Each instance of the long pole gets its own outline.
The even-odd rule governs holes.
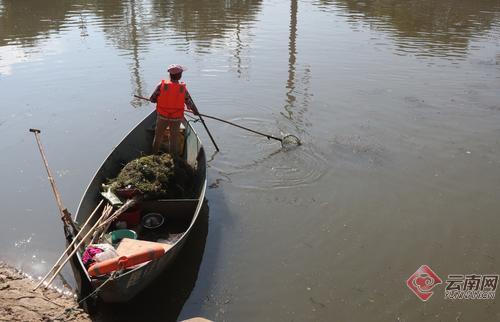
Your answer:
[[[216,149],[216,151],[220,151],[206,124],[202,116],[199,112],[192,98],[190,96],[189,99],[196,112],[204,127],[211,140],[213,144]]]
[[[216,150],[216,151],[220,151],[220,150],[206,124],[201,115],[202,114],[198,114],[199,117],[202,123],[212,142]],[[142,96],[136,95],[133,96],[135,97],[150,102],[150,100],[149,99]],[[194,102],[191,97],[189,98],[191,103],[197,111],[199,111],[198,110]]]
[[[48,277],[54,269],[57,269],[59,264],[64,257],[64,255],[68,253],[76,242],[84,230],[84,229],[97,212],[97,211],[101,206],[102,205],[104,200],[101,200],[100,202],[89,217],[88,218],[81,228],[77,235],[73,238],[71,243],[61,255],[54,265],[40,281],[35,287],[33,291],[37,289]]]
[[[193,113],[194,115],[198,116],[204,125],[205,125],[205,121],[201,118],[204,117],[212,119],[229,124],[236,127],[246,130],[251,132],[265,137],[269,139],[273,139],[278,141],[283,142],[283,139],[264,133],[242,126],[226,120],[213,116],[205,114],[200,113],[196,114],[192,111],[186,110],[185,112]],[[149,99],[138,95],[134,95],[134,97],[148,101],[149,101]],[[195,107],[194,103],[191,98],[191,101]],[[210,133],[207,128],[207,131],[211,137]],[[218,148],[217,151],[219,151]],[[215,146],[215,141],[214,144]]]
[[[67,257],[64,261],[53,274],[53,275],[47,283],[46,286],[50,285],[60,271],[69,260],[76,252],[88,237],[95,232],[97,228],[101,226],[101,220],[105,216],[101,216],[87,233],[68,256]],[[129,200],[114,213],[119,213],[124,213],[123,212],[136,204],[138,200],[134,198]]]
[[[38,129],[34,129],[32,128],[28,130],[33,133],[34,133],[40,152],[42,158],[47,172],[49,181],[51,185],[56,201],[58,207],[60,212],[61,218],[65,226],[70,226],[73,230],[73,234],[77,234],[78,230],[74,222],[71,217],[71,215],[67,209],[67,208],[63,207],[60,195],[57,188],[56,184],[49,167],[48,162],[45,155],[43,147],[40,140],[39,135],[42,132]]]
[[[80,247],[90,235],[94,232],[96,228],[99,224],[102,217],[101,218],[95,222],[95,223],[88,231],[85,235],[78,243],[73,249],[71,252],[65,259],[61,264],[57,265],[57,267],[55,271],[53,271],[52,277],[49,279],[45,286],[45,288],[49,286],[58,274],[69,260],[77,251]]]
[[[284,139],[280,138],[264,133],[245,127],[229,121],[213,116],[199,113],[199,116],[203,116],[212,119],[234,126],[239,128],[265,137],[269,139],[273,139],[282,142],[283,140]],[[190,111],[186,111],[191,113],[193,113]]]

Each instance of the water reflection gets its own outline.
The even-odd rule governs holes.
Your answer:
[[[172,45],[178,50],[189,52],[193,43],[196,54],[207,53],[210,47],[232,46],[236,63],[236,72],[241,76],[246,64],[242,55],[245,48],[244,35],[256,18],[261,6],[261,0],[244,1],[240,0],[200,2],[195,0],[185,1],[139,1],[133,0],[125,1],[113,0],[97,1],[93,0],[68,2],[55,0],[42,2],[33,0],[27,1],[3,1],[0,13],[0,48],[9,44],[22,47],[33,47],[34,52],[39,52],[40,39],[47,39],[53,34],[58,33],[64,29],[76,26],[80,31],[81,38],[89,37],[89,25],[96,25],[102,30],[109,43],[120,50],[122,54],[130,56],[131,81],[137,94],[144,95],[140,71],[141,53],[147,52],[150,45],[161,41]],[[18,48],[9,48],[0,52],[0,71],[4,74],[10,74],[11,66],[16,63],[25,62],[30,53]]]
[[[260,9],[261,0],[246,1],[240,0],[199,2],[195,0],[183,1],[174,0],[168,1],[153,0],[149,1],[137,1],[133,0],[125,1],[108,0],[106,1],[96,1],[90,6],[94,14],[102,20],[103,30],[116,46],[125,50],[130,49],[130,42],[136,41],[130,33],[123,34],[124,29],[129,32],[131,28],[136,28],[137,35],[141,41],[142,49],[154,41],[163,40],[173,41],[173,45],[178,45],[180,50],[189,50],[189,43],[193,42],[198,48],[197,52],[203,52],[202,48],[206,48],[224,44],[223,39],[230,36],[230,32],[236,30],[240,32],[242,27],[247,26],[254,22]]]
[[[261,0],[252,0],[248,1],[240,0],[222,0],[202,2],[196,0],[176,1],[165,1],[155,0],[153,3],[153,8],[152,12],[155,20],[163,22],[157,28],[164,29],[168,28],[173,30],[185,41],[196,41],[197,45],[201,47],[209,47],[215,44],[219,44],[215,40],[225,37],[231,31],[251,23],[256,20],[256,14],[260,11]]]
[[[101,18],[103,31],[111,42],[118,48],[132,56],[132,82],[136,88],[136,93],[144,96],[140,75],[140,52],[146,52],[151,43],[161,41],[172,43],[178,50],[190,52],[190,43],[195,44],[195,52],[203,54],[211,47],[227,45],[225,38],[232,38],[232,31],[236,32],[234,56],[237,62],[237,71],[240,76],[243,70],[241,55],[243,48],[241,37],[242,30],[254,21],[260,5],[261,0],[249,1],[213,1],[209,2],[187,1],[154,1],[146,2],[131,0],[126,2],[116,1],[96,2],[93,9],[97,16]]]
[[[48,38],[54,32],[60,31],[63,23],[67,16],[68,11],[72,8],[72,3],[65,1],[54,1],[49,5],[46,1],[26,0],[24,1],[4,1],[0,2],[0,46],[4,46],[8,44],[14,44],[24,46],[32,46],[36,45],[38,40]]]
[[[293,94],[295,87],[296,59],[297,51],[296,47],[297,27],[297,15],[298,7],[297,0],[291,0],[290,19],[290,29],[289,44],[288,49],[289,49],[288,72],[288,78],[286,87],[287,89],[286,98],[287,96],[287,104],[285,105],[285,109],[288,113],[288,117],[291,118],[293,113],[291,108],[295,105],[296,98]]]
[[[283,115],[292,122],[296,131],[303,134],[306,131],[304,126],[306,122],[305,118],[305,114],[307,111],[311,94],[309,92],[311,74],[308,65],[304,68],[302,77],[298,83],[296,82],[297,74],[297,38],[298,28],[297,24],[298,8],[298,0],[292,0],[290,7],[289,43],[288,46],[288,78],[286,84],[286,97]],[[300,103],[297,100],[297,96],[303,99]],[[303,85],[302,89],[296,87],[298,85]]]
[[[362,1],[350,0],[318,0],[317,5],[323,10],[336,10],[341,9],[351,22],[355,23],[361,21],[366,22],[371,29],[387,31],[393,35],[398,47],[397,52],[401,54],[413,53],[422,56],[432,56],[450,58],[464,58],[470,45],[471,40],[485,36],[485,32],[491,30],[498,21],[498,11],[500,4],[497,0],[471,0],[467,1],[453,0],[436,1],[430,0],[409,1],[401,0],[366,0]]]
[[[245,47],[242,40],[242,34],[241,36],[242,31],[241,22],[239,18],[238,17],[235,32],[235,37],[236,45],[234,51],[234,56],[236,63],[236,71],[238,75],[238,77],[241,77],[243,72],[244,67],[244,63],[242,57],[242,53]]]
[[[42,2],[34,0],[28,0],[26,1],[0,1],[0,75],[10,75],[12,72],[12,65],[19,63],[30,61],[35,61],[40,59],[38,53],[44,51],[48,54],[58,50],[57,44],[53,43],[48,46],[47,41],[52,34],[61,30],[67,13],[71,6],[68,2],[60,2],[56,5],[52,6],[48,6]]]

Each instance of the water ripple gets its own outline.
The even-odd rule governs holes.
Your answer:
[[[229,180],[234,185],[241,188],[265,190],[270,189],[280,189],[311,185],[318,181],[328,170],[327,161],[313,142],[309,142],[308,138],[301,138],[303,144],[294,148],[284,149],[279,142],[271,142],[262,137],[253,134],[241,133],[233,136],[230,146],[225,141],[226,149],[232,153],[219,157],[211,166],[226,178],[221,181]],[[254,118],[239,118],[231,120],[239,124],[252,128],[261,128],[263,132],[271,134],[275,127],[270,120]]]
[[[388,154],[386,149],[381,145],[359,135],[351,135],[349,136],[336,136],[330,140],[329,144],[334,157],[337,161],[341,161],[355,167],[364,167],[380,166],[388,160]]]

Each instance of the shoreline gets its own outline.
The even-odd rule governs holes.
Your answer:
[[[0,321],[79,321],[77,322],[91,321],[90,316],[78,307],[75,297],[60,293],[52,289],[44,289],[40,288],[33,292],[35,282],[16,269],[10,266],[4,262],[0,261]],[[66,310],[73,307],[75,309]]]

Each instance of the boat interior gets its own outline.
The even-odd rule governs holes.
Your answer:
[[[96,237],[96,233],[91,231],[93,227],[103,221],[103,216],[114,216],[106,212],[116,211],[119,207],[109,210],[111,201],[102,197],[102,184],[109,178],[115,177],[124,165],[137,158],[151,153],[151,144],[153,139],[155,115],[150,115],[127,136],[114,150],[104,162],[89,185],[78,209],[76,219],[81,226],[93,212],[97,212],[83,229],[91,234],[83,252],[78,252],[78,259],[85,270],[97,263],[98,256],[106,260],[130,255],[135,252],[146,252],[152,247],[159,245],[167,252],[183,237],[193,224],[203,203],[205,187],[205,154],[202,146],[196,134],[188,122],[182,123],[182,160],[193,169],[189,193],[183,198],[174,199],[142,200],[114,220],[102,231],[96,231],[101,235]],[[103,244],[111,245],[112,250],[105,249],[101,252],[107,252],[112,255],[96,255],[89,261],[89,248],[98,247]],[[89,275],[93,278],[100,279],[105,278],[106,274],[99,276]],[[132,270],[142,265],[133,265],[125,270]],[[122,203],[127,202],[120,196]],[[101,200],[105,201],[98,207]]]

